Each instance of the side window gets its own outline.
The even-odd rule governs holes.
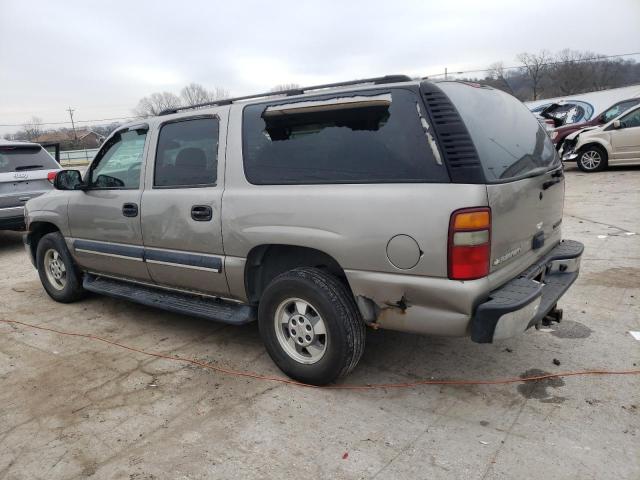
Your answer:
[[[636,127],[640,126],[640,109],[638,109],[621,118],[621,123],[624,128]]]
[[[603,118],[602,119],[604,123],[607,123],[612,120],[620,114],[623,110],[622,105],[624,104],[619,104],[612,107],[603,114]]]
[[[325,96],[296,102],[286,101],[246,106],[243,113],[243,155],[245,174],[248,181],[257,185],[280,184],[385,183],[447,182],[449,178],[444,166],[438,164],[430,147],[421,120],[419,99],[414,92],[403,88],[383,91],[371,91],[331,97]]]
[[[91,188],[126,189],[138,189],[140,184],[140,175],[147,130],[133,130],[118,133],[112,137],[99,153],[100,157],[91,171],[90,184]]]
[[[630,101],[621,102],[615,105],[608,110],[604,113],[603,118],[604,123],[607,123],[630,108],[631,108],[640,102],[637,100],[628,100]]]
[[[217,181],[217,161],[219,126],[218,118],[200,118],[169,123],[161,127],[158,142],[155,161],[154,186],[159,187],[194,187],[215,185]]]

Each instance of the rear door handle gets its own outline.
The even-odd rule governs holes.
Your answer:
[[[205,205],[194,205],[191,209],[191,218],[195,221],[211,221],[213,216],[212,207]]]
[[[137,217],[139,211],[138,206],[137,204],[133,203],[125,203],[122,208],[122,212],[125,217]]]

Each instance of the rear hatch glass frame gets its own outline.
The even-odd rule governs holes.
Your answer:
[[[545,130],[527,107],[513,96],[494,88],[460,82],[438,82],[435,86],[444,92],[455,108],[465,126],[475,148],[486,184],[497,184],[515,181],[555,170],[562,165],[553,143]]]

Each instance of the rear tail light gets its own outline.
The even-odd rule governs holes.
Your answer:
[[[481,208],[471,208],[458,210],[453,213],[450,220],[448,244],[448,275],[450,279],[459,280],[471,280],[484,277],[489,274],[491,230],[491,213],[489,208],[483,207]]]
[[[52,172],[48,172],[47,176],[47,180],[51,183],[53,184],[55,180],[56,176],[58,172],[54,171]]]

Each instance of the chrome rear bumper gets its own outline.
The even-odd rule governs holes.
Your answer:
[[[471,322],[471,336],[473,341],[480,343],[488,343],[517,335],[534,325],[541,323],[543,319],[556,305],[558,301],[578,277],[580,261],[585,247],[579,242],[567,240],[559,244],[541,259],[516,278],[490,293],[488,300],[477,307]]]

